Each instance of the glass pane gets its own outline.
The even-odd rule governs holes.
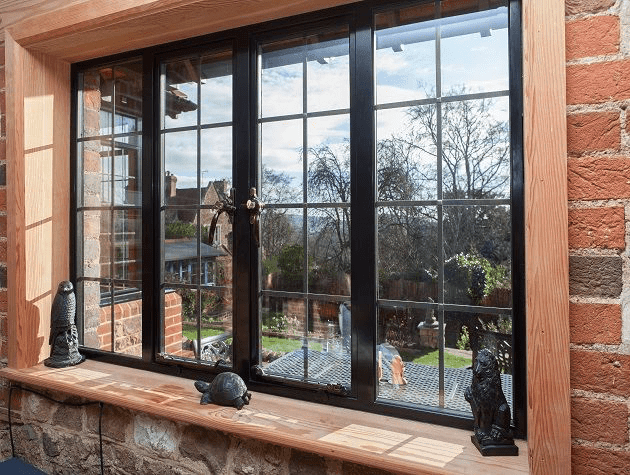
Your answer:
[[[198,58],[190,58],[188,59],[166,63],[162,65],[162,73],[164,76],[164,85],[162,91],[164,95],[162,115],[164,128],[170,128],[197,125],[198,94],[199,72],[199,62]]]
[[[77,314],[77,319],[83,318],[83,345],[87,347],[111,351],[111,306],[101,307],[101,286],[99,282],[93,281],[82,281],[78,283],[76,291],[78,302],[83,302],[82,309],[78,309]],[[104,289],[108,292],[108,286]]]
[[[164,178],[164,205],[198,205],[200,192],[198,182],[197,149],[197,131],[178,132],[163,134]]]
[[[201,124],[207,124],[225,122],[230,122],[232,119],[232,61],[231,52],[226,52],[201,58]]]
[[[108,135],[112,133],[112,118],[111,113],[112,109],[113,81],[112,82],[113,71],[111,67],[106,67],[87,71],[82,74],[79,82],[81,90],[79,98],[79,107],[78,116],[80,125],[78,137],[93,137],[97,136]]]
[[[314,382],[350,385],[350,310],[340,302],[281,298],[267,296],[263,298],[261,312],[262,336],[262,364],[266,374]],[[342,307],[347,311],[343,314]]]
[[[229,190],[231,187],[232,165],[232,127],[222,127],[220,128],[205,129],[201,131],[201,186],[207,188],[202,188],[202,204],[213,205],[218,198],[223,199],[229,195]],[[211,197],[206,191],[211,191],[207,187],[222,181],[225,181],[224,189],[219,190],[220,197],[216,197],[214,192]]]
[[[142,206],[142,182],[140,145],[133,144],[121,145],[115,148],[114,163],[114,205],[129,205]],[[140,143],[140,137],[132,137],[138,141]]]
[[[114,323],[114,352],[138,357],[142,357],[142,294],[139,282],[135,284],[117,284],[114,288],[114,299],[113,303]]]
[[[208,229],[203,229],[205,242],[199,242],[199,235],[197,223],[198,217],[198,211],[187,209],[173,209],[163,211],[164,233],[163,239],[164,253],[164,276],[165,282],[195,284],[199,282],[199,252],[205,257],[215,255],[219,252],[207,244]]]
[[[512,322],[510,313],[501,315],[477,313],[451,312],[445,312],[444,318],[445,324],[445,351],[444,355],[445,375],[445,407],[468,412],[470,408],[464,399],[463,394],[472,379],[472,363],[481,349],[486,348],[497,358],[501,372],[501,383],[508,403],[512,408],[512,373],[513,363]]]
[[[435,14],[434,4],[427,4],[398,9],[375,15],[376,32],[375,37],[375,49],[376,103],[381,104],[435,97],[436,65],[436,22],[432,21]]]
[[[80,221],[83,227],[83,268],[79,270],[79,275],[92,278],[107,278],[111,276],[112,248],[112,212],[109,210],[91,210],[80,213]]]
[[[259,79],[260,83],[259,90],[259,117],[268,117],[303,113],[303,74],[305,58],[305,41],[300,39],[263,45],[259,49]]]
[[[308,209],[308,233],[309,257],[308,288],[309,292],[320,294],[350,295],[350,274],[351,270],[350,249],[350,207],[332,208]]]
[[[290,209],[286,210],[278,209],[266,209],[261,216],[261,228],[262,240],[261,245],[262,261],[262,288],[266,290],[272,290],[301,292],[305,291],[304,274],[305,252],[303,242],[303,217],[302,210]]]
[[[143,72],[142,61],[137,61],[117,66],[114,69],[114,100],[115,113],[114,124],[114,134],[120,134],[132,133],[142,131],[142,80]]]
[[[511,168],[509,118],[509,101],[507,97],[502,98],[443,103],[442,108],[443,188],[444,198],[493,199],[510,197],[510,172]]]
[[[444,251],[445,255],[444,272],[444,302],[453,304],[511,307],[511,214],[509,206],[444,206]]]
[[[437,279],[439,266],[437,209],[433,207],[378,207],[378,290],[380,299],[424,301],[438,301]]]
[[[509,89],[508,34],[508,14],[507,7],[500,8],[446,18],[440,20],[441,56],[442,96],[505,90]]]
[[[384,201],[395,200],[432,200],[437,198],[437,109],[435,105],[421,105],[409,108],[377,111],[377,184],[378,200]]]
[[[342,115],[308,119],[308,198],[308,202],[345,203],[350,202],[350,148],[349,115]]]
[[[82,171],[82,185],[83,205],[93,207],[110,205],[112,201],[112,149],[108,140],[93,140],[79,143],[80,160]]]
[[[349,108],[349,43],[347,30],[335,34],[344,35],[340,38],[332,39],[324,41],[320,39],[322,35],[309,37],[307,41],[307,108],[308,112],[341,109]]]
[[[302,202],[303,170],[302,149],[303,145],[302,138],[302,120],[292,120],[287,121],[264,123],[260,125],[260,154],[263,170],[267,169],[277,176],[289,181],[290,186],[300,193],[298,200]],[[266,196],[278,196],[277,186],[271,180],[266,183],[264,181],[261,193],[261,199],[265,202],[270,202]],[[272,185],[273,189],[267,191],[265,184]]]
[[[132,209],[123,211],[114,211],[114,235],[112,241],[114,248],[114,278],[121,280],[131,280],[140,281],[142,277],[142,218],[140,209]]]

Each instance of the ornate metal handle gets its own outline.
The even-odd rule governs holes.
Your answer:
[[[249,211],[250,215],[250,223],[252,226],[252,231],[255,242],[257,247],[260,247],[260,217],[261,211],[265,205],[257,196],[257,191],[255,187],[251,187],[250,190],[250,198],[243,204],[245,208]]]
[[[215,203],[214,208],[216,210],[215,214],[212,219],[209,232],[209,236],[208,241],[210,245],[213,245],[214,237],[216,230],[216,226],[221,213],[227,212],[230,223],[232,223],[234,214],[237,208],[234,205],[234,190],[231,188],[229,196],[228,196],[221,200],[219,200]]]

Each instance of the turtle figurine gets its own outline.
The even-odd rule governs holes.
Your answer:
[[[194,383],[197,390],[202,393],[200,404],[204,405],[210,403],[228,406],[234,406],[239,410],[250,401],[251,395],[241,377],[233,372],[225,372],[217,375],[211,384],[200,380]]]

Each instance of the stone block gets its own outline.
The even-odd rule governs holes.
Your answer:
[[[296,450],[292,450],[289,465],[289,473],[292,475],[327,475],[327,466],[325,458],[316,454]]]
[[[619,298],[622,288],[622,261],[620,256],[570,256],[569,261],[569,290],[571,295],[582,296],[612,298]]]
[[[143,414],[137,414],[134,419],[134,442],[139,446],[157,452],[163,456],[172,455],[177,447],[179,438],[177,428],[175,424],[167,420],[154,418]]]
[[[75,431],[82,431],[82,426],[83,408],[62,404],[58,404],[53,417],[53,425],[57,425]]]
[[[571,15],[575,15],[583,13],[596,13],[604,11],[610,8],[615,4],[615,0],[565,0],[565,12],[567,16]]]

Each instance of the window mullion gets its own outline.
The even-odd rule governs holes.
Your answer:
[[[351,105],[350,120],[351,142],[351,195],[352,235],[361,237],[351,239],[352,285],[352,388],[362,405],[371,405],[376,397],[376,372],[375,368],[376,354],[376,253],[375,164],[373,52],[373,38],[371,9],[359,9],[355,18],[355,27],[350,38],[350,57]]]

